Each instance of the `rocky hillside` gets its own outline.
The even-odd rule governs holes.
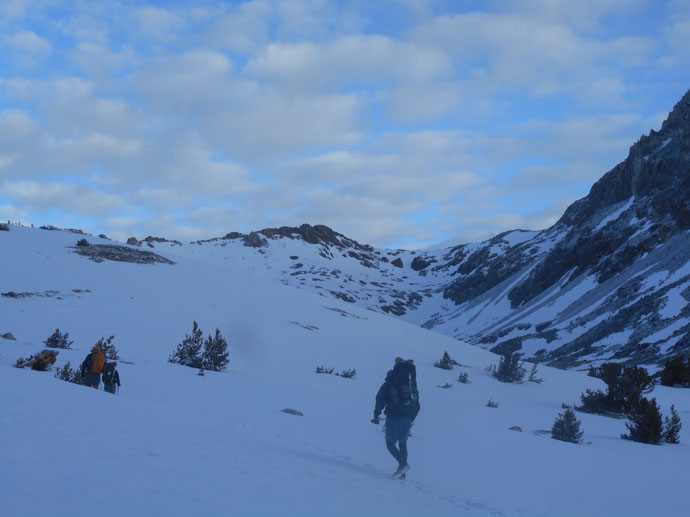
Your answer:
[[[215,239],[185,244],[155,237],[128,240],[128,245],[152,248],[169,256],[184,254],[269,278],[407,320],[412,323],[499,352],[518,349],[528,358],[565,368],[611,360],[651,365],[663,363],[666,358],[690,353],[690,96],[689,91],[671,112],[659,131],[653,131],[632,146],[627,158],[601,178],[586,197],[573,203],[554,226],[538,233],[515,229],[483,242],[430,251],[385,250],[361,244],[324,226],[281,227],[244,234],[234,232]]]

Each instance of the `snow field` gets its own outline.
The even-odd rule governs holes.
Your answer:
[[[576,403],[586,387],[603,389],[603,383],[582,374],[538,367],[544,383],[500,384],[484,368],[497,362],[497,356],[420,328],[341,302],[235,272],[227,266],[166,254],[177,266],[91,262],[64,249],[80,236],[57,232],[11,231],[0,253],[0,290],[72,293],[62,297],[0,298],[0,333],[13,332],[18,341],[0,340],[0,497],[5,515],[221,515],[644,515],[684,513],[690,436],[690,391],[657,387],[653,393],[666,415],[673,402],[684,422],[680,445],[647,446],[619,439],[625,421],[578,413],[588,443],[579,446],[556,441],[534,431],[549,430],[563,403]],[[422,409],[409,442],[411,470],[405,483],[389,478],[396,465],[385,448],[382,427],[370,424],[376,392],[396,355],[416,360]],[[123,386],[119,397],[57,380],[53,373],[13,369],[15,360],[42,349],[42,343],[57,327],[70,333],[75,350],[61,350],[57,364],[79,364],[97,338],[114,334]],[[198,376],[196,370],[166,362],[195,319],[207,335],[219,327],[230,346],[230,370]],[[318,365],[358,371],[355,380],[313,373]],[[446,349],[462,366],[448,372],[432,367]],[[280,412],[282,408],[300,409],[304,418]],[[459,373],[468,372],[470,384],[457,383]],[[490,398],[500,403],[496,409],[485,407]],[[524,432],[508,430],[517,424]],[[75,288],[92,290],[73,294]]]

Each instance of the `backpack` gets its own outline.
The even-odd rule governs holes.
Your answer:
[[[395,365],[389,378],[390,387],[389,394],[389,398],[392,414],[415,418],[419,410],[419,394],[416,381],[416,369],[414,365],[411,361],[404,361]]]
[[[97,349],[92,352],[91,366],[89,371],[93,373],[99,373],[103,372],[106,357],[104,351],[100,349]]]
[[[104,368],[103,372],[102,379],[105,384],[114,384],[115,367],[114,363],[107,363]]]

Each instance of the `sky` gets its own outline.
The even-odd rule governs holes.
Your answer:
[[[286,225],[324,224],[349,237],[374,246],[412,248],[482,240],[509,229],[543,229],[555,223],[569,203],[586,195],[595,181],[627,156],[628,149],[641,135],[657,128],[690,85],[690,1],[674,0],[379,1],[157,1],[3,0],[0,4],[0,219],[75,228],[121,240],[152,235],[187,241]]]

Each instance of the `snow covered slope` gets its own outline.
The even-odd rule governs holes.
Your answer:
[[[600,381],[579,373],[540,367],[545,383],[500,384],[484,368],[497,360],[495,354],[331,296],[281,285],[264,272],[270,256],[223,254],[229,246],[213,246],[215,260],[203,248],[161,244],[156,247],[91,248],[91,258],[76,253],[79,234],[15,227],[0,236],[0,335],[11,331],[17,341],[0,338],[0,498],[3,515],[302,515],[681,515],[687,506],[685,495],[690,433],[686,422],[679,445],[648,446],[621,440],[625,421],[580,413],[587,444],[575,445],[556,441],[536,431],[549,429],[563,402],[574,403],[585,388],[603,387]],[[385,449],[382,430],[370,422],[376,391],[397,355],[416,360],[422,408],[409,442],[411,470],[405,483],[390,478],[394,463]],[[57,366],[78,364],[98,338],[113,335],[120,355],[121,393],[115,396],[57,380],[52,373],[13,368],[16,359],[41,350],[43,341],[58,327],[75,341],[72,350],[60,350]],[[198,376],[196,370],[166,362],[168,357],[196,320],[208,335],[218,327],[231,345],[229,371]],[[685,422],[690,414],[690,391],[657,387],[653,393],[665,414],[674,403]],[[318,365],[358,370],[354,379],[314,373]],[[432,367],[446,349],[463,366],[449,372]],[[286,253],[305,253],[306,247],[288,249],[299,241],[282,238]],[[470,385],[455,382],[460,372],[469,373]],[[303,411],[303,417],[281,413],[285,407]],[[113,245],[110,241],[89,237],[92,244]],[[498,408],[485,407],[489,399],[500,402]],[[162,261],[141,251],[155,251]]]

